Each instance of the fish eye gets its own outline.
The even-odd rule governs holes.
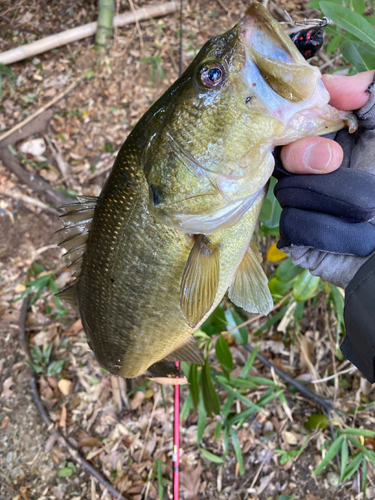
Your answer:
[[[204,86],[210,88],[215,86],[223,80],[225,73],[224,69],[222,65],[217,63],[212,65],[209,67],[203,67],[200,74],[201,81]]]

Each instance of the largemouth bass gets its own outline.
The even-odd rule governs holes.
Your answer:
[[[254,3],[239,22],[229,31],[208,41],[185,72],[143,116],[122,146],[106,184],[98,198],[80,197],[79,202],[65,208],[62,246],[67,248],[78,279],[60,295],[77,304],[89,343],[101,365],[111,373],[130,378],[146,373],[150,376],[176,376],[175,360],[203,363],[202,355],[194,344],[192,334],[220,302],[228,289],[230,299],[248,312],[268,313],[272,307],[272,301],[258,251],[251,241],[274,164],[272,149],[300,138],[340,130],[348,115],[328,106],[329,97],[317,68],[308,64],[279,25],[259,3]]]

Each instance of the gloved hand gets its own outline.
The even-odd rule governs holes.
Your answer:
[[[366,377],[370,383],[375,383],[375,97],[374,70],[351,77],[327,77],[324,82],[331,95],[331,104],[343,110],[358,109],[359,128],[355,134],[350,135],[346,129],[338,132],[335,138],[336,142],[326,138],[314,138],[304,139],[284,147],[276,160],[275,176],[280,179],[275,188],[275,193],[284,209],[281,215],[279,248],[290,254],[294,263],[310,270],[312,274],[317,275],[332,283],[346,288],[344,317],[347,334],[341,346],[341,351]],[[312,173],[310,175],[291,175],[290,172],[300,174]],[[331,172],[326,175],[315,174]],[[342,161],[341,168],[337,169]]]
[[[310,170],[302,163],[308,161],[313,165],[310,171],[324,172],[338,167],[342,157],[341,149],[330,140],[321,138],[302,140],[284,148],[276,162],[276,169],[274,175],[280,179],[275,188],[275,194],[283,209],[280,222],[280,240],[277,246],[284,252],[290,254],[294,263],[309,270],[314,274],[333,284],[346,288],[358,270],[374,252],[375,246],[375,87],[373,82],[367,89],[368,81],[372,81],[374,72],[369,72],[351,77],[325,78],[329,92],[332,80],[335,87],[331,93],[342,109],[349,109],[350,105],[360,105],[367,99],[367,103],[356,112],[359,119],[359,127],[357,132],[351,135],[346,128],[333,135],[335,140],[344,150],[343,162],[340,169],[326,175],[292,175],[282,168],[281,160],[290,171],[305,173]],[[354,83],[355,89],[350,89],[349,79],[357,79]],[[311,159],[314,153],[314,149],[319,152]]]

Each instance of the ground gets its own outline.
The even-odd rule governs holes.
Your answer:
[[[129,500],[158,499],[158,486],[164,486],[164,498],[170,498],[173,417],[172,412],[173,391],[169,385],[164,388],[142,377],[127,383],[102,371],[89,348],[74,309],[62,310],[53,298],[54,287],[61,289],[70,281],[70,273],[54,233],[60,226],[56,209],[45,194],[21,183],[4,162],[0,164],[0,240],[2,289],[0,301],[0,499],[108,499],[113,497],[73,459],[54,430],[59,430],[112,485]],[[99,60],[91,37],[11,65],[15,80],[12,87],[3,71],[0,110],[0,135],[46,104],[76,80],[76,86],[53,105],[53,116],[39,133],[11,146],[29,174],[36,173],[67,196],[99,194],[117,151],[140,117],[176,78],[179,70],[179,17],[177,13],[116,29],[113,44],[107,55]],[[307,431],[304,425],[311,414],[323,413],[322,408],[283,385],[289,411],[277,399],[271,402],[259,413],[247,420],[237,434],[244,458],[244,474],[240,475],[236,457],[231,447],[224,463],[212,463],[201,453],[202,447],[221,458],[223,439],[213,440],[217,418],[208,418],[201,445],[197,447],[198,412],[191,410],[181,425],[181,497],[187,499],[295,499],[320,500],[361,498],[358,474],[337,487],[339,472],[333,461],[317,478],[311,474],[322,458],[321,447],[330,435],[328,430]],[[281,336],[288,330],[272,325],[254,339],[263,354],[291,375],[307,382],[351,368],[347,362],[335,357],[335,342],[331,337],[330,313],[323,295],[307,309],[301,323],[303,334],[295,345]],[[96,2],[48,2],[36,0],[29,4],[3,0],[0,13],[0,52],[91,21],[96,19]],[[206,39],[231,27],[246,9],[247,2],[239,0],[221,1],[188,0],[183,5],[183,59],[185,68]],[[332,399],[338,427],[351,426],[372,428],[371,403],[375,395],[359,373],[351,371],[339,379],[309,387]],[[31,305],[25,327],[31,346],[53,345],[52,354],[39,362],[38,391],[53,423],[47,428],[35,404],[35,396],[30,387],[30,373],[19,340],[19,328],[22,299],[32,280],[46,278],[40,297]],[[271,11],[277,18],[286,9],[303,17],[311,15],[303,1],[285,0],[268,3]],[[249,353],[233,342],[231,349],[237,367],[233,373],[238,376]],[[119,13],[158,2],[117,0],[116,8]],[[300,450],[308,436],[308,443],[299,456],[282,464],[276,449],[287,451]],[[262,363],[255,361],[251,375],[272,377]],[[375,498],[372,486],[375,469],[369,464],[367,498]],[[265,322],[256,319],[249,328],[254,334]],[[257,402],[266,389],[259,385],[259,392],[248,392]],[[218,368],[213,348],[209,355],[214,367]],[[220,389],[219,396],[223,403],[228,394]],[[273,240],[263,238],[263,247],[267,248]],[[374,449],[370,438],[364,441],[369,450]],[[270,275],[274,269],[274,263],[266,262]],[[188,388],[182,388],[182,400],[186,400]],[[246,408],[237,400],[237,413]],[[37,144],[29,139],[43,139]]]

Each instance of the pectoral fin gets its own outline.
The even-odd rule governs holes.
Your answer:
[[[202,354],[199,350],[196,345],[193,337],[189,336],[185,343],[180,347],[164,358],[164,360],[169,361],[181,361],[203,365],[204,365],[204,360]]]
[[[180,292],[180,303],[182,312],[188,324],[193,328],[196,326],[213,305],[219,282],[219,249],[218,245],[210,243],[209,239],[204,235],[200,235],[194,245],[189,256],[184,272],[181,283]]]
[[[237,270],[234,281],[229,290],[228,296],[233,303],[238,306],[251,313],[258,313],[267,315],[273,307],[273,301],[268,286],[268,280],[260,264],[261,260],[261,256],[259,250],[252,241],[250,246],[247,250],[240,265]]]

